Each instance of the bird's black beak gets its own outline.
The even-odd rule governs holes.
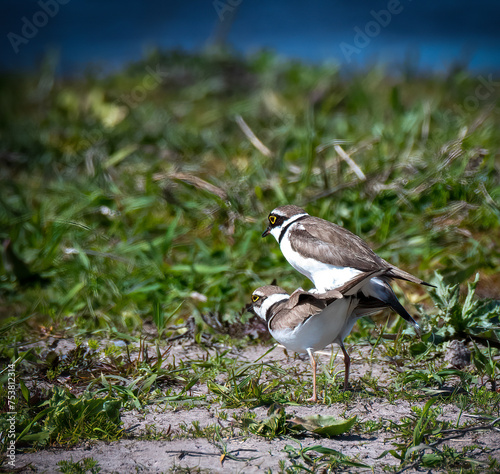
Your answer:
[[[249,303],[251,304],[247,304],[245,307],[246,312],[247,312],[251,313],[255,315],[256,314],[253,307],[253,303]]]
[[[269,225],[263,233],[262,232],[262,237],[265,237],[270,234],[271,231],[271,227]]]

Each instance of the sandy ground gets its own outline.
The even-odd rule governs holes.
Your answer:
[[[17,472],[60,472],[57,463],[62,460],[77,461],[84,458],[91,457],[98,461],[102,473],[165,472],[240,472],[244,473],[263,472],[280,472],[285,468],[293,466],[293,461],[284,450],[286,445],[307,447],[318,445],[334,449],[362,463],[370,465],[374,472],[382,472],[383,467],[391,466],[397,470],[400,461],[388,454],[378,459],[386,450],[393,448],[390,431],[363,435],[350,433],[330,439],[313,436],[306,436],[299,438],[277,438],[270,441],[254,435],[245,437],[241,436],[237,428],[232,430],[233,435],[219,440],[200,438],[149,440],[134,439],[152,429],[156,432],[186,433],[185,427],[191,427],[193,422],[199,423],[200,429],[215,423],[222,427],[234,426],[234,420],[238,420],[245,411],[253,411],[259,421],[267,416],[267,406],[251,409],[228,409],[214,403],[209,406],[188,409],[162,404],[147,407],[145,411],[128,411],[122,417],[128,438],[114,443],[96,442],[87,442],[70,449],[47,449],[33,453],[17,454],[16,463]],[[372,398],[359,401],[331,405],[317,404],[306,404],[298,406],[286,406],[286,413],[301,416],[319,414],[347,418],[357,415],[358,421],[399,420],[412,414],[410,402],[403,400],[391,402],[383,398]],[[500,460],[500,433],[492,430],[470,432],[446,443],[457,449],[475,444],[478,448],[470,456],[485,460],[487,456],[479,448],[490,448],[489,455]],[[352,361],[351,382],[368,372],[379,380],[387,379],[393,372],[388,367],[387,361],[377,359],[371,364],[367,363],[367,348],[352,348]],[[310,365],[307,359],[289,357],[278,347],[263,358],[262,362],[278,361],[284,369],[299,364],[306,373]],[[243,352],[232,351],[232,356],[243,360],[254,361],[268,350],[269,346],[251,346]],[[191,344],[179,345],[175,352],[176,357],[190,358],[199,357],[199,348]],[[454,405],[445,405],[440,418],[456,422],[461,415],[461,424],[466,420]],[[206,386],[194,386],[194,393],[207,393]],[[359,468],[343,468],[343,472],[370,472]],[[324,354],[320,359],[320,364],[327,364],[330,358]],[[343,369],[343,360],[337,356],[338,371]],[[223,449],[231,455],[221,459]],[[410,469],[404,472],[429,472]]]

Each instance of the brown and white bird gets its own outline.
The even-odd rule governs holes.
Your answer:
[[[272,234],[278,242],[284,256],[293,267],[312,281],[319,293],[338,288],[360,273],[385,270],[385,275],[369,278],[361,288],[362,295],[373,297],[395,310],[399,315],[419,329],[418,325],[398,300],[389,283],[392,279],[400,279],[428,286],[432,285],[392,265],[374,253],[362,239],[346,229],[323,219],[311,216],[298,206],[286,205],[274,209],[268,216],[269,224],[261,237]]]
[[[364,272],[357,275],[341,287],[321,294],[315,294],[299,289],[290,295],[283,289],[277,286],[269,285],[258,288],[253,292],[251,310],[266,322],[273,338],[288,349],[300,353],[305,353],[309,355],[313,373],[313,395],[310,401],[317,402],[316,383],[316,364],[314,353],[332,343],[338,344],[341,348],[344,355],[345,374],[344,381],[344,389],[347,389],[350,369],[350,358],[343,343],[344,338],[350,333],[356,321],[360,318],[378,310],[386,305],[378,300],[370,297],[358,296],[362,287],[371,278],[384,276],[387,270]]]

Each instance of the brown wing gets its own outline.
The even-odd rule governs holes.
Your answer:
[[[391,269],[382,269],[382,270],[367,272],[363,272],[357,275],[343,285],[335,289],[333,289],[323,293],[313,293],[300,289],[295,290],[284,304],[283,308],[289,311],[298,305],[307,302],[320,305],[322,303],[312,303],[315,301],[320,301],[325,302],[325,306],[331,304],[334,300],[357,294],[368,279],[379,277],[383,278]]]
[[[349,231],[337,225],[316,217],[309,217],[297,224],[290,236],[290,242],[294,251],[300,251],[307,258],[312,258],[331,265],[355,268],[364,272],[377,270],[384,268],[389,264],[377,256],[363,240]]]
[[[318,294],[309,292],[302,289],[296,289],[290,296],[290,297],[283,306],[286,310],[290,311],[295,307],[301,304],[307,303],[321,305],[325,306],[327,305],[323,302],[328,299],[331,300],[343,298],[343,294],[336,290],[331,290],[326,293]]]
[[[271,319],[268,324],[270,330],[275,330],[284,329],[292,327],[293,328],[306,321],[312,316],[322,311],[326,307],[325,302],[311,298],[310,302],[305,302],[298,305],[291,309],[284,308],[277,312]]]
[[[298,251],[298,247],[305,258],[312,258],[331,265],[354,268],[364,272],[370,272],[380,270],[387,270],[384,276],[387,279],[397,278],[425,285],[432,286],[420,279],[392,265],[377,255],[361,238],[342,227],[319,218],[310,216],[298,224],[290,236],[290,242],[293,250]]]

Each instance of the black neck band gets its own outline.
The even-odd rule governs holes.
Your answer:
[[[279,237],[279,244],[281,244],[282,239],[283,239],[286,232],[291,225],[302,220],[307,217],[309,217],[308,213],[294,220],[286,225],[282,230]]]

